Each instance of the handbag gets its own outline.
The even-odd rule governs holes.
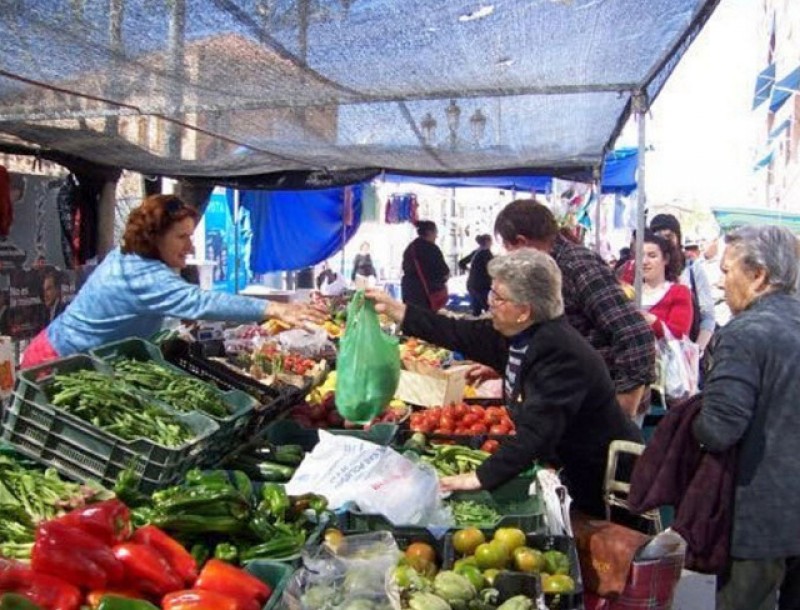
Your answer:
[[[614,597],[620,595],[625,588],[631,568],[637,551],[651,540],[651,536],[606,520],[598,520],[579,513],[573,513],[571,521],[578,553],[581,572],[586,590],[602,597]]]
[[[663,398],[672,401],[683,400],[694,395],[698,392],[700,355],[698,345],[686,338],[677,340],[671,333],[666,324],[662,324],[664,331],[664,337],[656,341],[657,354],[657,378],[654,388],[659,390]]]
[[[414,243],[413,256],[414,264],[430,307],[435,312],[443,308],[447,303],[449,296],[447,287],[445,286],[438,290],[431,292],[428,287],[427,282],[417,258],[416,245]]]

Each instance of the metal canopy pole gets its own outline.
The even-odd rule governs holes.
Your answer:
[[[235,294],[239,294],[239,287],[238,283],[240,267],[239,236],[240,199],[240,193],[239,189],[234,189],[234,208],[233,212],[234,230],[233,234],[234,240],[234,255],[235,259],[234,270],[234,280]]]
[[[647,96],[645,91],[635,91],[632,100],[633,111],[636,117],[638,128],[637,190],[637,221],[635,251],[635,275],[634,286],[636,303],[637,307],[641,307],[642,301],[642,285],[643,281],[642,272],[643,246],[644,240],[646,208],[645,179],[645,156],[646,136],[645,129],[647,106]]]
[[[598,166],[593,169],[593,186],[595,190],[595,195],[596,199],[595,204],[595,217],[594,221],[595,231],[595,250],[598,254],[601,253],[601,197],[602,187],[600,166]]]

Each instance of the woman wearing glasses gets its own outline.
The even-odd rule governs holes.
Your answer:
[[[441,478],[442,490],[492,489],[516,476],[535,462],[563,469],[562,475],[577,508],[593,516],[604,517],[602,486],[609,444],[613,440],[630,440],[641,442],[640,432],[617,404],[614,385],[601,357],[564,318],[560,270],[550,255],[531,249],[522,249],[493,259],[488,267],[492,282],[489,298],[490,319],[461,320],[439,315],[416,306],[403,304],[378,291],[370,291],[366,294],[375,301],[377,311],[385,313],[401,324],[404,333],[463,353],[467,358],[489,366],[504,374],[504,394],[518,433],[502,442],[499,449],[476,472]]]
[[[194,252],[192,238],[199,216],[197,211],[172,195],[154,195],[147,198],[130,213],[120,247],[111,251],[94,271],[66,310],[54,319],[31,343],[23,355],[21,367],[25,368],[58,358],[85,351],[103,344],[130,337],[148,338],[157,332],[166,317],[200,320],[228,320],[238,322],[259,322],[269,318],[278,318],[291,324],[323,321],[325,313],[307,305],[294,303],[290,305],[216,292],[205,291],[181,278],[178,271],[186,267],[186,258]]]

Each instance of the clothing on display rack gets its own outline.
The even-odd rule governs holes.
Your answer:
[[[417,196],[412,193],[404,193],[402,194],[394,194],[388,197],[385,214],[385,222],[388,224],[396,224],[406,222],[416,223],[418,220],[418,203]]]

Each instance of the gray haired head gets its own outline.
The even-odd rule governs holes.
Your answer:
[[[530,305],[533,311],[533,322],[548,321],[563,315],[564,309],[562,293],[562,278],[560,270],[552,257],[545,253],[529,248],[523,248],[492,259],[488,266],[489,276],[505,284],[513,301],[522,304]]]
[[[798,271],[798,258],[800,251],[797,238],[789,229],[772,225],[755,225],[742,227],[726,235],[725,244],[735,250],[746,268],[751,270],[764,269],[767,275],[768,285],[775,291],[791,294],[797,291]]]

